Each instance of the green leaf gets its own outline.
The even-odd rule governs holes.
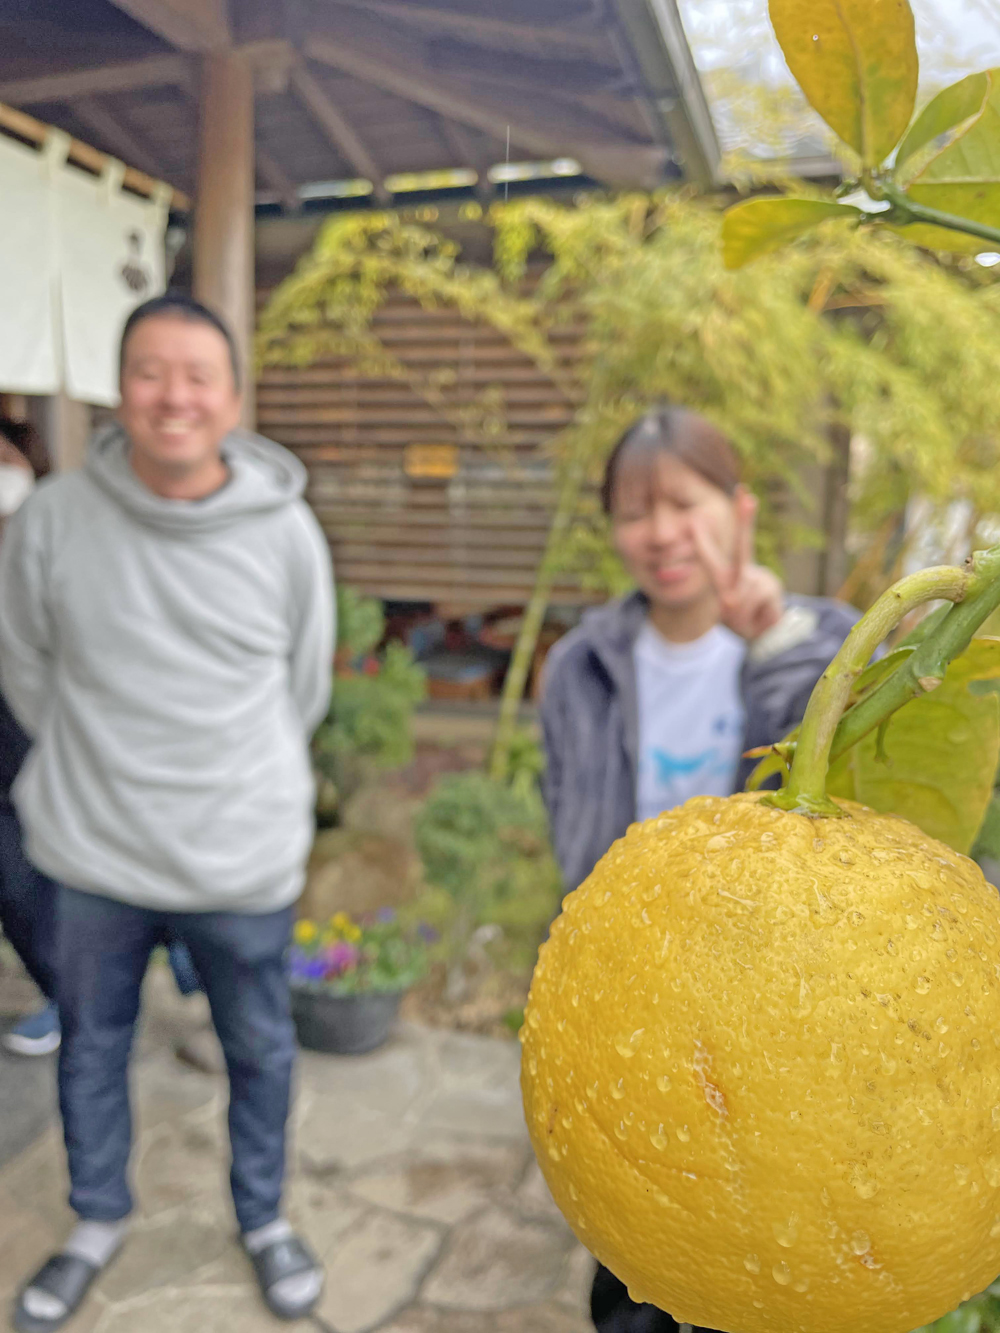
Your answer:
[[[992,69],[983,75],[988,84],[987,94],[983,100],[978,114],[971,117],[964,132],[949,140],[926,164],[912,183],[923,187],[971,185],[1000,182],[1000,69]]]
[[[873,688],[905,662],[915,649],[911,646],[902,646],[893,652],[889,653],[873,662],[858,676],[851,693],[851,703],[855,702],[860,696]]]
[[[966,127],[964,123],[980,115],[984,109],[991,87],[991,79],[987,72],[974,73],[946,88],[930,101],[912,125],[900,146],[894,176],[903,189],[924,164],[924,155],[947,146],[936,142],[946,135],[954,136]]]
[[[921,180],[912,185],[906,193],[914,201],[954,215],[1000,228],[1000,180],[935,185],[925,184]],[[905,227],[894,229],[914,243],[930,248],[942,249],[964,254],[968,253],[977,254],[991,247],[985,240],[938,226],[922,224],[912,224]]]
[[[732,269],[741,267],[753,259],[780,248],[824,222],[834,218],[860,218],[862,212],[850,205],[802,198],[758,198],[737,204],[727,211],[723,220],[723,251],[726,267]]]
[[[859,155],[865,167],[875,168],[883,162],[905,132],[912,116],[917,91],[918,65],[913,15],[908,0],[770,0],[769,8],[773,27],[791,70],[812,106],[841,138]]]
[[[1000,799],[995,794],[988,806],[984,820],[977,836],[974,848],[975,854],[989,857],[996,861],[1000,862]]]
[[[932,1327],[934,1333],[979,1333],[981,1325],[980,1311],[972,1307],[970,1302],[970,1306],[963,1306],[937,1321]]]
[[[954,112],[969,109],[976,91],[986,88],[977,112],[960,123],[961,132],[950,136],[944,144],[928,156],[920,145],[909,163],[903,163],[899,179],[907,181],[906,194],[916,202],[950,214],[994,226],[1000,226],[1000,69],[993,69],[962,81],[941,95],[947,102],[930,116],[928,128],[939,126]],[[922,223],[894,229],[917,245],[961,253],[977,253],[987,248],[984,240]],[[923,115],[931,113],[935,103],[931,103]],[[912,133],[920,127],[921,117]]]
[[[900,815],[965,855],[971,849],[991,798],[1000,747],[1000,699],[995,695],[973,695],[968,688],[973,681],[1000,678],[1000,639],[979,638],[951,664],[939,688],[910,702],[892,717],[884,737],[888,763],[878,762],[876,735],[870,734],[832,766],[828,786],[829,794],[855,800],[880,811]]]

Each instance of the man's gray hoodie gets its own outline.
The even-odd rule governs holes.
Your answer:
[[[96,435],[84,469],[42,484],[10,522],[0,554],[0,682],[14,712],[35,743],[13,789],[31,860],[57,881],[136,905],[172,911],[268,912],[286,906],[299,895],[312,834],[313,787],[307,740],[325,714],[330,697],[334,626],[331,565],[327,543],[303,498],[306,471],[290,452],[250,432],[234,431],[222,446],[230,477],[220,490],[198,501],[166,500],[144,487],[130,466],[125,432],[113,425]]]

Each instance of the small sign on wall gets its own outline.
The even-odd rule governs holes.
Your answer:
[[[413,444],[406,447],[404,453],[404,470],[407,476],[414,479],[449,480],[459,472],[459,450],[455,444]]]

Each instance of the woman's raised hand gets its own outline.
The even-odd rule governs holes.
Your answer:
[[[784,613],[784,589],[775,573],[754,563],[754,534],[758,503],[753,494],[741,489],[735,500],[736,524],[734,552],[730,557],[724,552],[715,534],[698,514],[692,517],[692,528],[696,547],[719,599],[721,623],[744,639],[753,641],[779,621]]]

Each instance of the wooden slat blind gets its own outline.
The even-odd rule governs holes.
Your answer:
[[[413,373],[436,372],[447,410],[428,402],[407,381],[360,377],[346,361],[330,360],[303,369],[267,368],[257,389],[258,429],[297,453],[310,472],[309,498],[331,542],[339,578],[363,592],[389,599],[427,601],[472,609],[526,602],[545,541],[553,503],[552,472],[545,445],[572,420],[573,404],[549,376],[491,327],[467,322],[448,309],[424,310],[418,303],[397,296],[377,316],[378,330],[388,349]],[[417,444],[450,444],[458,447],[458,473],[448,481],[416,480],[403,469],[406,447]],[[483,394],[498,392],[507,433],[497,447],[478,438],[472,423]],[[579,330],[561,329],[554,340],[562,368],[571,372],[579,356]],[[569,581],[556,589],[554,601],[574,604],[588,598]]]

